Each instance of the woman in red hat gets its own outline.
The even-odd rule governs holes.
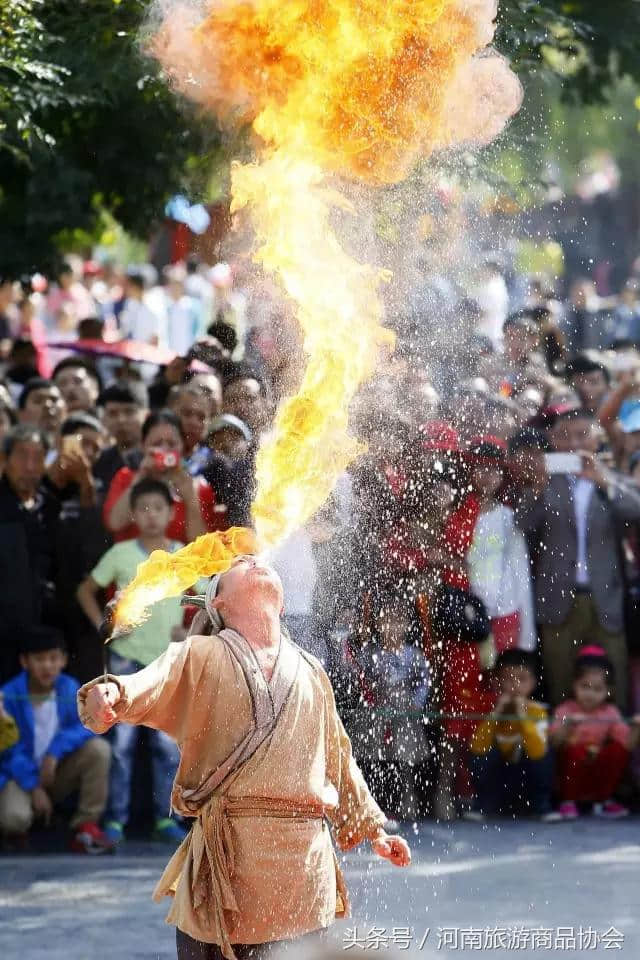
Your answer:
[[[470,795],[471,789],[464,762],[467,744],[478,722],[467,715],[482,713],[492,708],[494,696],[487,683],[478,644],[460,640],[456,626],[452,622],[450,631],[441,625],[436,626],[431,615],[432,606],[444,590],[471,592],[466,562],[479,512],[479,502],[471,493],[461,494],[467,484],[458,437],[454,430],[442,422],[433,422],[422,428],[421,460],[415,462],[406,487],[404,516],[385,543],[382,557],[397,580],[403,581],[414,596],[424,629],[424,650],[434,670],[433,688],[438,709],[445,714],[441,727],[443,735],[439,780],[436,795],[436,815],[444,820],[454,814],[452,793],[462,796]]]

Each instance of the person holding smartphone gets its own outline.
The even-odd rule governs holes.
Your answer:
[[[557,415],[548,435],[555,454],[570,455],[570,459],[564,461],[567,472],[550,472],[542,460],[528,488],[520,498],[516,511],[517,521],[536,546],[535,573],[537,620],[542,628],[541,642],[545,684],[550,702],[554,707],[570,695],[575,658],[582,643],[594,642],[602,646],[612,662],[617,677],[616,700],[622,709],[626,701],[627,653],[623,622],[623,579],[620,557],[619,520],[637,520],[640,516],[640,496],[627,485],[615,482],[615,474],[605,469],[596,456],[598,441],[597,426],[591,414],[583,408],[570,408]],[[546,462],[554,470],[554,460]]]

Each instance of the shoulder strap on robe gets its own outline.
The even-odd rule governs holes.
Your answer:
[[[244,674],[252,700],[252,721],[249,730],[233,750],[199,786],[191,790],[182,790],[182,799],[188,807],[198,808],[216,791],[231,774],[236,772],[249,760],[262,744],[274,731],[297,676],[302,651],[283,634],[281,638],[279,653],[272,677],[271,687],[267,684],[254,654],[246,640],[234,631],[225,628],[218,634],[237,661]]]

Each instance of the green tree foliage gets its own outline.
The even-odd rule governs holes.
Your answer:
[[[527,0],[500,0],[497,44],[512,60],[515,66],[524,77],[530,74],[562,78],[562,98],[581,102],[605,101],[609,86],[625,75],[640,81],[640,0]]]
[[[63,97],[63,89],[66,73],[60,65],[42,60],[44,44],[44,28],[37,15],[43,7],[43,0],[11,0],[0,6],[0,151],[11,151],[15,156],[26,160],[34,137],[50,143],[46,130],[40,128],[34,118],[34,110],[38,105],[45,106],[59,105]]]
[[[105,210],[135,235],[145,237],[169,194],[183,188],[196,194],[204,185],[215,158],[220,159],[219,136],[213,124],[175,96],[141,48],[140,33],[149,9],[149,0],[0,0],[0,273],[49,268],[56,257],[56,238],[64,231],[92,231]],[[604,97],[608,84],[622,74],[640,78],[640,0],[501,0],[497,42],[523,76],[560,78],[563,96],[591,102]]]
[[[145,237],[171,191],[203,183],[219,141],[217,129],[176,98],[140,46],[139,35],[149,5],[143,0],[46,0],[44,6],[32,0],[10,0],[19,9],[3,15],[2,26],[13,27],[13,43],[7,59],[0,62],[0,121],[5,126],[0,146],[0,271],[11,272],[50,267],[56,256],[55,237],[64,229],[92,230],[104,208],[132,233]]]

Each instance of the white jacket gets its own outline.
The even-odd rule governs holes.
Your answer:
[[[515,524],[513,511],[505,505],[496,504],[492,509],[479,515],[467,559],[471,589],[484,603],[491,618],[502,617],[516,612],[520,613],[521,631],[518,647],[534,651],[537,645],[531,573],[527,544],[523,535]]]

